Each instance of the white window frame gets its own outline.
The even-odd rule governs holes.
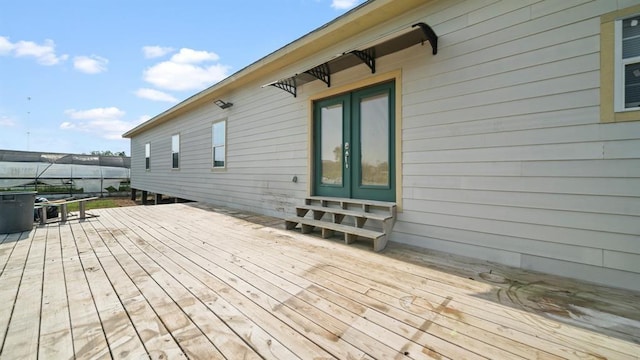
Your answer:
[[[171,165],[172,169],[179,169],[180,167],[180,134],[178,133],[171,136]],[[177,164],[174,163],[174,154],[177,154]],[[176,142],[177,139],[177,144]]]
[[[625,107],[625,65],[640,63],[640,56],[632,57],[634,58],[623,59],[622,43],[623,21],[632,17],[636,17],[640,14],[635,14],[615,20],[615,37],[614,53],[615,69],[614,102],[615,106],[614,110],[617,112],[634,111],[640,110],[640,106],[629,108]]]
[[[145,144],[145,170],[150,170],[150,153],[151,151],[149,142],[148,142],[146,143]]]
[[[227,166],[227,151],[226,147],[227,139],[227,123],[226,119],[213,122],[211,128],[211,134],[212,144],[211,151],[212,161],[211,166],[212,164],[212,169],[225,169]],[[215,137],[214,130],[216,125],[222,123],[224,127],[223,144],[215,144]],[[223,148],[224,152],[224,158],[222,166],[218,165],[216,167],[215,158],[215,148]]]

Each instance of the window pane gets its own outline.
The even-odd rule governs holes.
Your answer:
[[[387,94],[382,94],[363,99],[360,104],[361,112],[361,149],[362,153],[361,158],[361,185],[372,185],[385,186],[389,185],[389,136],[389,103]]]
[[[225,131],[226,121],[220,121],[212,125],[212,161],[213,167],[225,167],[225,145],[226,141],[225,137],[226,135]]]
[[[179,168],[179,154],[177,153],[172,153],[172,167],[175,168]]]
[[[343,183],[342,168],[342,161],[343,155],[342,142],[343,138],[342,129],[342,118],[343,108],[341,104],[321,108],[321,115],[320,133],[321,143],[321,184],[332,184],[339,185]]]
[[[145,169],[150,169],[150,145],[151,144],[147,143],[145,145]]]
[[[213,135],[212,133],[213,141],[213,146],[224,145],[225,143],[225,122],[223,121],[221,122],[215,123],[213,126]]]
[[[223,146],[213,147],[213,166],[216,167],[224,167],[225,165],[225,147]]]
[[[179,134],[177,134],[172,136],[172,168],[179,168]]]
[[[636,17],[629,18],[622,21],[622,44],[623,58],[625,59],[640,56],[640,16],[634,16]]]
[[[626,59],[638,56],[640,56],[640,37],[635,37],[637,38],[634,38],[623,40],[623,58]]]
[[[640,36],[640,16],[635,16],[630,18],[623,20],[623,39],[627,39],[633,37]]]
[[[625,66],[625,108],[632,108],[640,106],[640,63],[636,63],[634,64],[630,64]]]
[[[179,152],[179,135],[173,135],[172,138],[172,152]]]

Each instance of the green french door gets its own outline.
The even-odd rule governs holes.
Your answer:
[[[314,102],[314,144],[313,148],[314,170],[313,189],[314,195],[387,201],[395,201],[395,106],[394,83],[391,82]]]

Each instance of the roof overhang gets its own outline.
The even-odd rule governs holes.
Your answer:
[[[130,138],[188,112],[193,109],[227,95],[235,90],[252,83],[259,81],[280,70],[312,56],[317,53],[319,49],[325,49],[337,43],[351,38],[397,16],[429,3],[424,0],[370,0],[343,15],[244,68],[216,84],[190,97],[123,134],[124,138]]]
[[[363,63],[370,68],[372,73],[376,73],[376,59],[400,51],[417,44],[423,44],[428,41],[431,45],[433,55],[437,54],[438,38],[430,26],[421,22],[378,39],[374,45],[361,47],[360,49],[348,50],[337,55],[332,59],[321,64],[287,78],[278,80],[264,85],[262,87],[271,86],[279,88],[290,93],[295,97],[297,96],[297,87],[306,83],[316,80],[322,80],[329,88],[331,85],[331,75]]]

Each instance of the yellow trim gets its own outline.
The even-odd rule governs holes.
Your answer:
[[[395,70],[384,74],[380,74],[345,85],[329,89],[313,95],[308,99],[308,138],[307,142],[308,146],[307,177],[308,181],[307,188],[307,194],[311,196],[313,185],[313,109],[314,101],[353,91],[373,85],[393,80],[395,81],[395,105],[396,110],[395,117],[395,146],[396,158],[395,162],[396,170],[396,201],[397,209],[400,213],[402,209],[403,190],[402,185],[402,89],[402,70]]]
[[[601,122],[608,123],[640,120],[640,110],[615,112],[615,56],[614,52],[615,46],[615,21],[621,18],[638,13],[640,13],[640,5],[630,7],[605,14],[601,16],[600,45],[600,62],[601,66],[600,73],[600,110]]]

